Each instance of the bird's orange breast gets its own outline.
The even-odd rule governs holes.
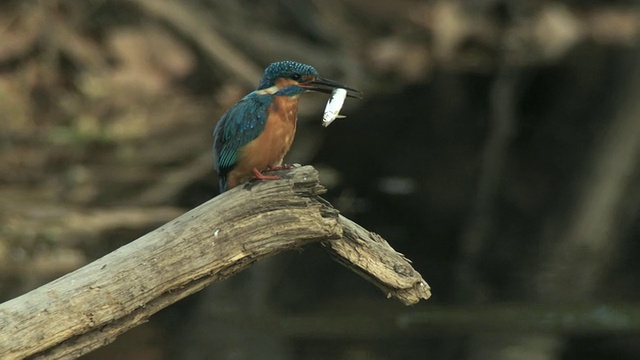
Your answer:
[[[274,100],[269,108],[269,112],[263,132],[255,139],[246,145],[241,151],[237,165],[229,174],[228,179],[231,184],[238,184],[247,181],[252,175],[252,169],[255,168],[260,171],[267,169],[267,167],[273,167],[281,165],[285,155],[289,150],[293,141],[295,134],[297,122],[297,108],[299,96],[274,96]]]

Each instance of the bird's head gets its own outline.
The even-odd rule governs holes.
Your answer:
[[[306,91],[314,91],[326,93],[330,93],[336,88],[342,88],[347,90],[347,96],[360,98],[361,92],[332,80],[320,77],[315,68],[309,65],[291,61],[282,61],[273,63],[266,68],[257,90],[268,93],[288,96],[292,96],[300,94]]]

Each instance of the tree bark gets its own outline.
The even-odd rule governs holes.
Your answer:
[[[411,304],[430,297],[429,286],[402,255],[396,252],[379,236],[365,230],[345,218],[319,195],[326,190],[318,183],[318,174],[310,165],[282,173],[283,179],[275,181],[253,181],[221,195],[109,254],[75,271],[30,292],[0,305],[0,359],[26,358],[53,359],[75,358],[109,343],[122,333],[146,321],[151,315],[212,283],[229,277],[265,257],[320,241],[338,260],[405,304]]]

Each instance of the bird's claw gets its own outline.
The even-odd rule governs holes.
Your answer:
[[[255,168],[252,171],[256,179],[261,180],[276,180],[280,179],[280,177],[276,175],[265,175],[263,174]]]

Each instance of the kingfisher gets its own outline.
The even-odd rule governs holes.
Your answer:
[[[307,91],[330,93],[337,88],[345,89],[349,97],[360,98],[361,92],[332,80],[321,77],[314,67],[293,61],[282,61],[273,63],[266,68],[257,89],[241,99],[224,114],[215,126],[213,148],[215,160],[215,168],[218,174],[220,193],[224,192],[253,178],[261,180],[276,180],[279,176],[262,174],[265,172],[289,168],[290,166],[282,164],[285,156],[289,150],[294,139],[297,122],[298,101],[301,95]]]

